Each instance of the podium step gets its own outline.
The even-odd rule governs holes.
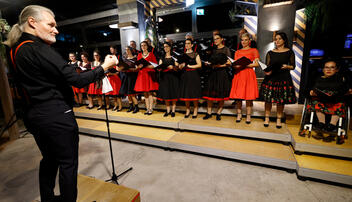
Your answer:
[[[215,115],[213,118],[206,120],[202,120],[203,114],[198,114],[198,118],[194,119],[190,118],[184,118],[184,114],[176,113],[176,117],[163,117],[164,112],[154,111],[152,115],[146,116],[143,110],[140,112],[135,114],[124,111],[120,112],[115,112],[108,110],[108,120],[122,123],[126,123],[143,125],[155,127],[162,127],[167,128],[209,133],[221,135],[226,135],[238,137],[244,137],[284,142],[291,142],[292,138],[284,123],[282,128],[278,130],[275,126],[275,123],[271,123],[269,127],[263,127],[263,120],[259,118],[252,118],[252,124],[246,124],[244,118],[240,123],[236,123],[234,116],[222,116],[222,120],[220,121],[215,120]],[[74,109],[75,116],[81,118],[105,120],[105,110],[94,110],[96,109],[89,110],[84,107]]]
[[[80,202],[105,201],[103,202],[140,202],[140,195],[139,191],[119,185],[114,184],[90,177],[82,175],[78,175],[78,179],[77,183],[78,191],[77,201]]]
[[[222,135],[226,135],[244,137],[254,138],[275,141],[287,142],[291,142],[292,139],[290,134],[286,128],[286,126],[283,122],[281,129],[277,129],[274,123],[270,123],[269,127],[263,127],[263,120],[259,118],[251,118],[251,124],[245,124],[245,116],[240,123],[236,123],[234,117],[230,116],[222,116],[221,121],[217,121],[215,115],[211,119],[205,120],[202,119],[203,115],[195,119],[185,119],[181,120],[179,124],[179,128],[185,130],[189,130],[203,132],[213,133]]]
[[[193,152],[232,159],[285,168],[291,170],[296,169],[296,163],[293,152],[291,148],[280,143],[272,142],[266,142],[255,140],[250,140],[239,138],[219,136],[192,132],[177,132],[171,129],[157,128],[117,123],[110,123],[110,133],[112,138],[126,140],[134,142],[158,146],[167,148]],[[77,120],[80,132],[99,136],[107,137],[106,126],[104,121],[82,119],[78,118]]]
[[[286,146],[280,143],[267,142],[255,140],[251,140],[239,138],[217,136],[192,132],[179,132],[171,138],[168,143],[169,147],[175,149],[188,151],[215,156],[256,163],[284,168],[292,170],[296,170],[296,161],[294,157],[293,152],[290,146]]]
[[[168,129],[148,127],[143,126],[126,124],[120,123],[116,123],[110,122],[109,127],[110,125],[110,133],[112,138],[140,143],[158,146],[167,147],[167,141],[175,134],[174,130]],[[107,127],[105,121],[81,119],[77,118],[77,122],[79,126],[79,132],[94,135],[105,137],[108,137],[107,131]]]
[[[345,143],[340,145],[336,144],[336,141],[329,142],[325,142],[322,140],[318,140],[312,137],[302,137],[298,135],[299,131],[299,125],[292,125],[288,124],[288,127],[287,127],[290,132],[292,136],[292,144],[296,152],[307,153],[321,154],[325,155],[341,157],[350,158],[352,159],[352,138],[350,134],[352,134],[351,130],[347,131],[350,136],[349,138],[345,140]],[[313,131],[312,132],[312,136],[313,135],[317,134]]]
[[[340,183],[348,185],[352,185],[352,161],[339,159],[330,158],[310,155],[303,154],[301,155],[295,155],[297,162],[298,166],[297,175],[304,178],[308,177],[309,178],[313,178],[327,181]]]

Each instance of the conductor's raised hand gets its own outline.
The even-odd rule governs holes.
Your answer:
[[[103,62],[102,66],[104,70],[105,71],[111,68],[112,68],[118,64],[118,60],[116,56],[114,55],[108,55],[105,57],[104,64]]]

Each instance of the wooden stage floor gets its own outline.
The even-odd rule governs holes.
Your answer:
[[[184,114],[176,113],[176,117],[163,117],[164,112],[158,111],[154,111],[152,116],[145,116],[143,110],[136,114],[128,113],[124,111],[120,112],[114,112],[110,110],[108,112],[110,123],[111,136],[116,139],[124,140],[167,148],[173,150],[179,150],[254,163],[282,168],[297,172],[298,178],[312,178],[345,184],[352,185],[352,146],[350,138],[342,145],[337,145],[333,142],[328,143],[305,137],[298,136],[300,114],[292,114],[286,115],[286,124],[283,124],[283,129],[277,129],[272,121],[267,129],[263,125],[263,119],[259,117],[253,117],[251,125],[245,124],[244,120],[240,123],[235,123],[235,117],[230,115],[222,116],[222,121],[216,121],[214,116],[208,120],[202,120],[203,114],[199,114],[197,119],[184,119]],[[105,111],[93,109],[89,110],[84,107],[74,109],[80,132],[86,134],[107,137],[105,118]],[[294,153],[299,150],[300,155]],[[298,110],[290,110],[293,112]]]
[[[77,183],[78,191],[77,202],[90,202],[94,201],[105,202],[140,202],[140,195],[139,191],[119,185],[111,183],[105,182],[101,180],[86,176],[82,175],[78,175],[78,179]]]

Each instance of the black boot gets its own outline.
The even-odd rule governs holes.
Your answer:
[[[134,113],[135,113],[139,112],[139,108],[138,105],[135,105],[133,112]]]
[[[128,110],[127,111],[127,112],[131,112],[134,111],[134,107],[132,103],[131,103]]]
[[[326,125],[325,130],[328,132],[332,133],[337,132],[337,129],[336,125],[333,125],[330,123]]]

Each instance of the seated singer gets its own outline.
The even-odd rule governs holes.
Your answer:
[[[50,45],[56,42],[55,36],[59,33],[56,27],[56,22],[52,11],[42,6],[31,5],[24,8],[19,16],[18,24],[15,24],[12,28],[5,43],[11,48],[10,56],[18,80],[28,98],[25,110],[24,122],[27,128],[33,135],[43,157],[40,163],[39,178],[41,201],[60,201],[71,202],[76,201],[77,195],[78,142],[79,138],[78,133],[78,126],[72,110],[73,100],[73,94],[71,86],[81,88],[102,78],[105,71],[117,64],[117,57],[108,55],[103,64],[88,72],[78,74]],[[55,179],[58,169],[59,171],[60,196],[54,196]]]

